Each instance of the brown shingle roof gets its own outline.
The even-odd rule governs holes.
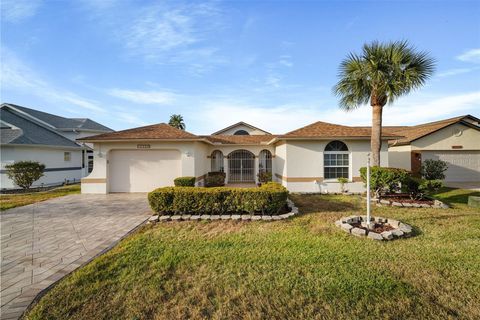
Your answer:
[[[275,135],[267,135],[220,135],[200,136],[215,144],[264,144],[270,141],[276,137]]]
[[[395,143],[395,145],[403,145],[411,143],[411,142],[434,132],[444,128],[450,125],[460,122],[467,117],[472,117],[467,115],[465,116],[460,116],[448,119],[408,127],[390,127],[391,131],[401,136],[404,136],[404,138],[390,141],[391,143]]]
[[[84,141],[109,140],[122,140],[139,139],[143,140],[156,139],[170,140],[185,139],[189,140],[194,139],[198,139],[199,137],[186,131],[180,130],[169,125],[164,123],[157,124],[141,127],[108,133],[92,136],[77,140]]]
[[[356,127],[346,126],[334,124],[318,121],[309,125],[287,133],[287,134],[280,136],[282,138],[306,138],[329,137],[371,137],[371,127]],[[383,137],[397,137],[398,135],[383,129],[382,133]]]

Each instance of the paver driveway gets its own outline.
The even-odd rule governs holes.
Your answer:
[[[148,206],[146,194],[111,194],[107,195],[71,195],[1,212],[1,319],[17,319],[39,292],[106,249],[148,218],[151,212]]]

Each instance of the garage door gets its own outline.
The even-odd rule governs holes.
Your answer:
[[[476,182],[480,181],[480,151],[451,151],[437,152],[431,151],[425,152],[422,152],[422,160],[431,159],[447,161],[448,167],[446,174],[446,181],[453,182]]]
[[[158,187],[173,185],[173,180],[181,175],[181,160],[180,152],[176,150],[115,150],[110,152],[109,163],[109,192],[149,192]]]

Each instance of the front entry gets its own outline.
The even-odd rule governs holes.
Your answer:
[[[229,183],[236,183],[255,182],[255,177],[254,175],[255,171],[255,167],[254,154],[246,150],[236,150],[229,154],[228,159],[228,171],[229,175],[228,179]]]

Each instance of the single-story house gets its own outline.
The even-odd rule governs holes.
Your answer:
[[[466,115],[449,119],[412,126],[394,127],[385,127],[385,129],[398,135],[404,138],[390,140],[388,149],[389,157],[389,166],[394,167],[403,168],[418,174],[423,161],[430,159],[437,159],[445,161],[448,165],[445,182],[473,182],[480,183],[480,119],[470,115]]]
[[[350,180],[346,188],[353,192],[364,191],[364,186],[360,178],[359,169],[367,164],[367,156],[370,151],[371,128],[352,127],[322,122],[317,122],[285,134],[275,135],[243,122],[240,122],[209,135],[197,135],[177,129],[164,123],[82,138],[77,141],[92,143],[94,147],[94,169],[90,175],[82,179],[82,193],[137,192],[147,192],[159,187],[173,185],[174,178],[182,176],[195,176],[197,185],[202,186],[207,173],[214,171],[222,171],[226,173],[226,184],[257,183],[257,174],[261,171],[271,172],[274,180],[280,182],[291,191],[300,192],[339,192],[341,187],[336,178],[344,177]],[[381,166],[388,166],[388,141],[401,137],[385,130],[382,137]]]
[[[1,165],[0,172],[2,189],[11,189],[18,188],[6,174],[5,165],[20,161],[38,161],[46,166],[44,176],[34,183],[33,186],[45,186],[62,184],[66,181],[70,182],[79,181],[83,177],[88,175],[93,170],[93,153],[92,145],[77,143],[75,139],[113,131],[109,128],[89,119],[67,118],[20,106],[12,104],[3,103],[0,110],[0,145]]]

